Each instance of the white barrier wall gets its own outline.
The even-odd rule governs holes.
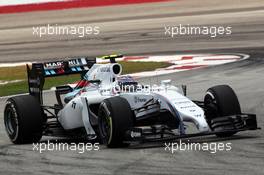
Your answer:
[[[70,1],[68,0],[0,0],[0,6],[16,5],[29,4],[42,3],[51,2],[66,1]]]

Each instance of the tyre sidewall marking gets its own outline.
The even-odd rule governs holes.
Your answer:
[[[8,132],[6,127],[6,130],[7,132],[9,136],[12,141],[16,141],[18,136],[19,130],[19,125],[18,116],[15,104],[11,101],[8,100],[6,103],[6,107],[7,105],[9,109],[10,108],[9,110],[12,110],[9,112],[11,112],[15,120],[16,124],[16,131],[14,136],[9,134],[9,132]]]
[[[206,95],[208,95],[213,99],[211,100],[216,101],[216,99],[214,95],[212,95],[214,94],[209,91],[208,92],[207,90]]]
[[[110,133],[109,137],[107,141],[107,142],[109,145],[112,140],[113,130],[113,126],[111,114],[110,109],[109,111],[107,104],[105,102],[101,102],[103,103],[101,104],[108,118],[110,126]]]

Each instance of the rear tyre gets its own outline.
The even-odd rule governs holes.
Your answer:
[[[115,147],[124,147],[130,145],[124,143],[125,135],[126,132],[129,128],[134,126],[134,116],[129,104],[126,99],[125,99],[121,97],[113,97],[111,98],[105,99],[101,104],[99,108],[98,119],[99,131],[100,137],[103,143],[110,147],[114,148]]]
[[[239,102],[237,97],[235,93],[231,87],[227,85],[219,85],[209,88],[207,91],[204,99],[205,109],[205,113],[206,119],[210,127],[213,131],[217,131],[230,130],[234,129],[234,121],[230,120],[230,118],[226,117],[232,115],[241,114],[241,110]],[[234,135],[237,132],[226,131],[228,132],[226,132],[219,134],[215,134],[219,137],[226,137]],[[223,123],[221,124],[219,126],[219,123]]]
[[[43,130],[43,121],[44,123],[41,107],[39,103],[33,96],[29,95],[25,95],[23,96],[19,96],[10,98],[7,100],[4,112],[4,122],[6,130],[7,133],[11,141],[16,144],[21,144],[37,142],[41,139]]]

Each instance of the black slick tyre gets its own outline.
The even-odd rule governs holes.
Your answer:
[[[4,122],[6,130],[7,133],[11,141],[16,144],[21,144],[37,142],[41,139],[43,130],[43,113],[41,107],[39,103],[33,96],[29,95],[24,95],[22,96],[18,96],[10,98],[7,100],[4,112]]]
[[[99,108],[98,117],[98,121],[100,138],[104,144],[111,148],[128,146],[129,145],[124,143],[125,135],[127,130],[134,125],[134,116],[133,112],[132,112],[129,104],[126,99],[116,96],[118,97],[114,97],[106,99],[102,102]]]
[[[204,98],[205,112],[206,119],[210,127],[213,131],[227,131],[216,135],[220,137],[226,137],[234,135],[237,132],[228,132],[229,129],[230,130],[234,129],[234,121],[227,117],[232,115],[241,114],[241,110],[239,102],[237,97],[235,93],[231,87],[227,85],[217,85],[219,86],[215,86],[208,89]]]

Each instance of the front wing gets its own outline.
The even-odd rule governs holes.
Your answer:
[[[160,126],[147,128],[137,127],[131,128],[127,130],[125,138],[126,142],[138,142],[142,143],[147,142],[162,142],[175,140],[185,138],[190,138],[194,137],[212,135],[223,134],[234,133],[249,130],[253,130],[262,129],[257,126],[256,114],[236,114],[238,115],[226,116],[225,116],[223,121],[222,119],[215,122],[213,126],[223,126],[227,125],[225,120],[229,120],[233,125],[233,127],[228,127],[224,129],[220,130],[216,130],[207,132],[187,134],[176,134],[168,130],[170,129],[163,126]],[[239,123],[238,125],[238,121],[240,121]],[[230,126],[230,122],[228,125]]]

